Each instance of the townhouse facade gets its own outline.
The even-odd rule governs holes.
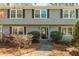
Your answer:
[[[79,18],[79,8],[78,4],[74,4],[76,3],[68,5],[68,3],[63,5],[62,3],[60,4],[55,4],[42,6],[38,5],[35,6],[31,5],[19,5],[21,6],[14,5],[10,6],[9,4],[3,5],[1,3],[0,8],[0,36],[1,38],[3,33],[5,35],[12,34],[25,35],[29,32],[34,31],[39,31],[40,33],[40,39],[48,39],[48,40],[50,39],[50,35],[51,31],[61,31],[61,32],[65,34],[63,35],[69,35],[67,34],[72,35],[73,35],[74,27],[76,22]],[[44,38],[43,36],[44,33]]]

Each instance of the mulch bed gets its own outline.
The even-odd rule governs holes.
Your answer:
[[[70,47],[66,45],[62,44],[53,43],[52,47],[53,45],[53,49],[49,55],[50,56],[73,56],[74,53],[72,52],[76,50],[76,48],[74,47]]]
[[[33,45],[28,48],[20,48],[12,47],[1,45],[0,46],[0,56],[20,56],[24,54],[31,53],[29,52],[34,52],[38,47],[39,49],[40,44],[39,46],[39,43],[34,43],[36,44],[31,44]]]

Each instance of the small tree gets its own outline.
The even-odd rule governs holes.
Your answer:
[[[79,22],[78,20],[75,26],[74,37],[74,44],[78,44],[79,46]]]

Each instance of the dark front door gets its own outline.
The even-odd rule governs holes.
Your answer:
[[[41,27],[41,39],[48,39],[48,27]]]

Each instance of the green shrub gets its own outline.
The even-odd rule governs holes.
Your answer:
[[[72,45],[72,44],[74,40],[73,39],[73,35],[63,35],[61,41],[63,43],[69,46]]]
[[[58,42],[59,42],[62,37],[62,33],[58,31],[53,31],[50,33],[50,37],[51,37],[53,41]]]
[[[74,41],[75,39],[74,44],[74,45],[77,44],[79,45],[79,22],[78,20],[75,26],[74,37]]]
[[[32,42],[35,43],[39,42],[40,34],[40,32],[38,31],[31,31],[33,32],[29,32],[28,34],[32,34],[33,35],[33,39]]]

